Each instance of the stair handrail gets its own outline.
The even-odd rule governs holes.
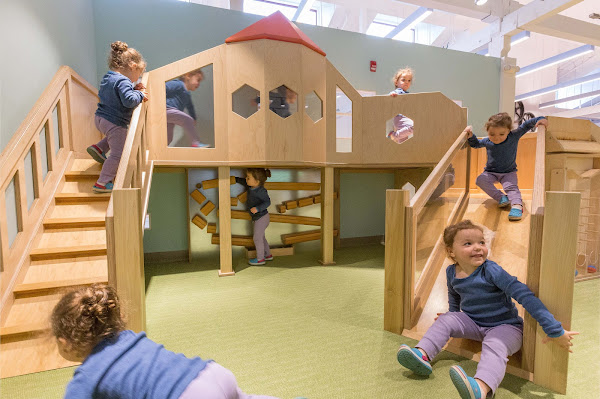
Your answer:
[[[107,208],[106,219],[108,283],[115,287],[121,299],[128,304],[126,311],[129,328],[135,331],[145,330],[145,295],[143,237],[143,227],[148,199],[153,164],[148,157],[147,125],[148,107],[146,102],[142,102],[134,109],[116,176],[113,182],[113,191]],[[142,84],[148,88],[149,73],[145,73],[142,78]]]

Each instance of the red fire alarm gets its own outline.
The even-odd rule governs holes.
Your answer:
[[[377,62],[375,61],[370,61],[370,71],[372,72],[376,72],[377,64]]]

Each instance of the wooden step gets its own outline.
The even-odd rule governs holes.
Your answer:
[[[55,340],[49,338],[43,334],[33,338],[24,340],[17,336],[9,337],[3,339],[0,347],[2,354],[0,358],[0,378],[5,378],[49,370],[77,365],[78,363],[69,361],[60,356]]]
[[[52,259],[40,261],[32,261],[29,266],[21,283],[26,284],[55,281],[68,280],[75,278],[88,278],[107,275],[107,256],[95,256],[93,257],[87,257],[60,259]]]
[[[90,179],[97,179],[100,175],[100,170],[86,170],[76,171],[72,170],[65,173],[64,178],[65,176],[65,181],[73,181],[85,179],[87,180]]]
[[[74,171],[97,171],[98,173],[101,171],[102,165],[97,162],[89,156],[87,154],[85,158],[74,159],[69,170]]]
[[[54,207],[50,215],[46,216],[49,218],[56,218],[87,217],[105,217],[108,204],[108,202],[90,202],[92,203],[78,204],[59,204]]]
[[[51,281],[26,284],[17,284],[13,290],[15,298],[34,295],[46,295],[50,293],[54,293],[69,288],[90,285],[96,283],[102,283],[106,284],[108,280],[107,276],[97,276],[95,277],[79,278],[67,280]]]
[[[107,202],[110,200],[111,193],[95,193],[59,193],[55,195],[55,204],[73,204],[94,202],[98,202],[102,201]]]
[[[313,230],[295,233],[283,234],[281,238],[284,245],[289,245],[302,242],[317,240],[321,240],[321,230],[319,229],[317,230]],[[334,236],[336,236],[339,234],[339,230],[333,230]]]
[[[93,194],[92,188],[97,179],[81,179],[83,180],[67,181],[64,182],[61,189],[61,193],[84,193]]]
[[[83,245],[71,247],[36,248],[30,252],[30,259],[34,261],[50,259],[60,259],[77,257],[107,255],[107,248],[105,243],[101,245]]]
[[[562,148],[564,152],[575,153],[590,153],[588,154],[596,153],[600,153],[600,143],[589,141],[562,140],[558,140],[558,142]]]
[[[43,222],[44,228],[49,229],[78,228],[99,227],[105,227],[105,217],[75,217],[73,218],[51,218],[47,219]]]
[[[249,248],[254,248],[254,244],[253,237],[251,236],[247,236],[233,235],[232,238],[232,245],[237,246],[243,246]],[[211,243],[214,244],[220,244],[220,235],[218,234],[213,234],[211,238]]]
[[[50,295],[18,298],[15,299],[10,309],[9,313],[5,322],[2,326],[4,328],[16,328],[17,326],[28,325],[32,325],[40,323],[48,324],[51,312],[62,296],[62,293],[55,293]]]
[[[321,224],[321,218],[303,216],[291,215],[280,214],[274,213],[276,214],[270,214],[270,222],[280,223],[297,224],[320,226]],[[251,216],[247,211],[235,210],[231,210],[231,218],[234,219],[251,220]],[[217,212],[217,217],[219,214]]]
[[[43,334],[49,331],[49,327],[48,323],[43,323],[38,323],[24,324],[20,325],[7,327],[0,327],[0,339],[4,340],[8,338],[17,338],[26,339],[36,335]]]

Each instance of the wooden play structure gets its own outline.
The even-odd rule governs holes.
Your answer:
[[[189,202],[201,208],[189,222],[211,235],[211,244],[219,246],[221,276],[233,275],[232,245],[253,246],[251,237],[238,235],[232,228],[232,220],[249,218],[248,213],[230,209],[246,200],[244,193],[231,196],[232,168],[259,167],[319,170],[320,182],[267,181],[267,190],[318,190],[317,194],[296,197],[272,205],[271,221],[292,226],[307,225],[310,230],[282,234],[282,254],[293,253],[293,243],[321,239],[321,264],[334,265],[334,249],[340,242],[340,175],[345,172],[394,173],[396,189],[387,192],[385,276],[385,330],[416,337],[423,333],[436,301],[445,302],[439,279],[445,257],[440,237],[444,225],[469,215],[496,233],[495,259],[501,264],[514,264],[512,272],[528,283],[565,326],[569,327],[580,193],[546,193],[550,169],[544,165],[555,161],[546,152],[543,130],[523,137],[518,156],[520,185],[531,197],[529,218],[518,224],[506,223],[495,208],[488,207],[472,182],[486,161],[483,150],[472,151],[465,144],[466,111],[440,93],[363,97],[330,63],[321,49],[281,15],[273,14],[228,39],[226,43],[146,73],[142,78],[153,99],[135,108],[112,194],[92,194],[91,187],[101,168],[85,154],[86,146],[101,139],[92,122],[98,99],[96,90],[68,67],[61,67],[0,157],[0,232],[2,272],[1,351],[1,378],[73,365],[59,356],[55,344],[46,338],[48,316],[63,289],[99,282],[110,282],[128,304],[129,329],[145,329],[143,228],[154,170],[173,168],[216,170],[217,178],[200,181],[187,193]],[[211,64],[214,72],[214,148],[169,147],[166,139],[165,90],[166,81]],[[541,336],[530,319],[526,325],[526,343],[519,358],[511,359],[512,372],[558,391],[565,390],[560,377],[566,377],[566,355],[554,348],[535,345]],[[283,118],[265,106],[248,116],[233,112],[234,93],[248,85],[266,99],[271,90],[284,86],[297,94],[297,112]],[[386,122],[401,112],[415,121],[414,137],[399,145],[386,138]],[[598,181],[595,172],[576,170],[577,181],[589,188],[584,226],[597,214]],[[476,359],[477,349],[470,343],[453,343],[449,349]],[[551,126],[561,126],[560,133],[581,131],[579,122],[551,120]],[[320,217],[301,216],[293,212],[309,207],[320,207]],[[509,239],[519,242],[519,253],[500,253]],[[342,92],[349,102],[343,112],[337,112],[336,99]],[[340,138],[336,124],[340,115],[350,128]],[[402,188],[408,183],[417,190],[412,200]],[[553,356],[553,379],[548,378],[547,356]],[[207,198],[210,191],[218,193],[216,202]],[[207,219],[218,215],[216,223]],[[309,107],[318,112],[306,114]]]

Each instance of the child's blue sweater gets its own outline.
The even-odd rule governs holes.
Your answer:
[[[190,359],[181,354],[177,354],[167,350],[161,345],[154,342],[147,338],[145,332],[137,333],[127,330],[119,333],[118,337],[113,341],[106,339],[96,346],[92,352],[75,371],[73,379],[68,384],[64,398],[69,399],[96,398],[108,399],[137,398],[160,399],[178,399],[187,387],[207,365],[211,360],[205,361],[198,357]]]
[[[485,147],[487,151],[487,162],[485,167],[485,171],[495,173],[509,173],[517,170],[516,159],[518,144],[519,139],[530,130],[534,128],[537,122],[541,119],[546,119],[544,116],[535,118],[526,121],[517,128],[508,134],[506,140],[499,144],[495,144],[487,137],[479,139],[474,135],[469,138],[468,142],[471,147],[476,148]]]
[[[134,108],[142,102],[144,97],[142,92],[134,89],[133,83],[126,77],[118,72],[108,71],[104,76],[100,84],[99,93],[100,102],[96,111],[96,115],[101,117],[118,126],[127,127],[130,122]]]
[[[180,111],[184,112],[187,107],[189,116],[196,120],[196,115],[190,92],[187,89],[184,82],[180,80],[176,79],[177,80],[172,80],[165,83],[166,95],[166,103],[168,107],[176,108]]]
[[[523,325],[523,320],[519,316],[515,305],[510,298],[512,298],[522,305],[540,325],[549,337],[560,337],[564,332],[561,323],[557,321],[540,300],[533,294],[529,288],[515,277],[506,272],[501,266],[488,259],[466,278],[455,278],[455,264],[450,265],[446,270],[448,291],[449,307],[449,312],[457,312],[461,311],[467,315],[478,325],[482,327],[493,327],[503,324]]]

